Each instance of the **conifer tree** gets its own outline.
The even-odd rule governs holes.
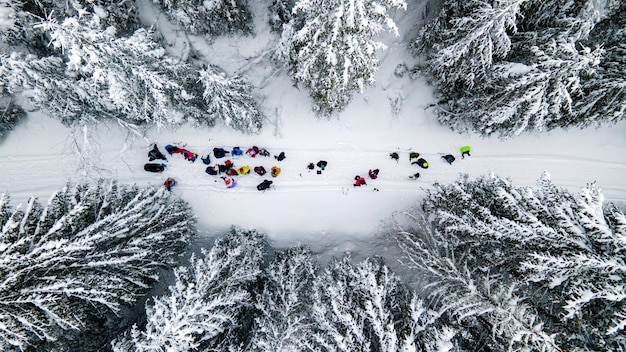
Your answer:
[[[370,258],[358,264],[353,264],[348,256],[340,260],[334,260],[329,266],[315,281],[312,297],[313,302],[312,317],[315,323],[314,340],[316,342],[314,350],[327,351],[397,351],[401,350],[410,351],[441,344],[443,340],[449,341],[454,339],[454,333],[441,334],[445,329],[437,330],[435,320],[440,316],[435,312],[424,309],[422,303],[400,281],[399,277],[390,271],[380,258]]]
[[[67,88],[73,90],[60,92],[46,105],[53,115],[70,115],[68,119],[94,120],[103,115],[113,117],[118,117],[135,123],[148,121],[160,125],[181,123],[187,119],[203,122],[206,115],[196,106],[197,102],[186,88],[187,82],[193,82],[193,72],[187,64],[178,62],[166,56],[165,50],[155,43],[151,38],[151,33],[143,29],[139,29],[130,37],[117,37],[115,27],[109,27],[102,32],[94,23],[93,18],[87,20],[86,15],[83,19],[73,17],[67,18],[60,23],[53,19],[48,19],[38,25],[50,36],[53,47],[61,51],[66,58],[66,74],[72,78],[73,84]],[[66,100],[81,102],[80,110],[68,109]]]
[[[293,17],[290,23],[284,27],[277,57],[288,64],[293,79],[296,84],[301,84],[307,88],[314,103],[314,110],[321,116],[330,116],[342,110],[349,102],[354,92],[362,92],[365,87],[374,85],[375,73],[378,66],[376,52],[385,47],[382,43],[375,40],[375,36],[386,30],[398,35],[397,27],[387,12],[395,8],[406,9],[406,3],[401,0],[385,0],[381,1],[361,0],[301,0],[296,3],[293,9]]]
[[[207,34],[213,36],[224,34],[230,34],[239,32],[248,34],[252,32],[252,15],[249,9],[247,0],[216,0],[212,1],[196,0],[155,0],[155,2],[160,4],[166,15],[178,23],[186,30],[195,34]]]
[[[211,250],[203,250],[202,256],[192,255],[189,267],[179,267],[174,271],[175,281],[167,294],[155,298],[146,304],[146,327],[133,326],[132,331],[113,342],[113,351],[146,351],[165,350],[172,351],[221,350],[226,351],[239,345],[249,332],[246,328],[251,315],[247,308],[252,304],[249,288],[259,277],[265,252],[264,236],[254,231],[249,231],[233,228],[227,236],[217,240]]]
[[[207,111],[211,119],[215,121],[222,120],[225,125],[246,133],[251,133],[258,132],[261,128],[264,116],[260,111],[257,103],[252,94],[252,87],[250,83],[242,77],[237,75],[229,77],[217,67],[211,66],[200,71],[198,81],[202,85],[203,89],[202,96],[207,107]]]
[[[11,99],[10,98],[0,99],[0,139],[11,130],[24,118],[25,114],[24,110]]]
[[[272,30],[279,33],[282,31],[283,25],[289,23],[292,18],[292,10],[295,4],[295,0],[272,0],[272,1],[268,9],[269,13],[269,23]]]
[[[443,3],[438,17],[424,28],[416,41],[412,44],[418,53],[427,55],[426,70],[436,83],[440,97],[438,113],[440,121],[459,131],[473,129],[484,135],[498,134],[502,137],[512,137],[524,132],[541,131],[570,126],[584,127],[605,122],[616,122],[624,118],[624,101],[626,97],[622,88],[621,70],[614,58],[607,58],[605,46],[611,49],[610,57],[621,57],[619,48],[610,44],[611,39],[599,33],[609,29],[619,36],[623,5],[614,0],[600,2],[589,0],[582,1],[560,0],[538,1],[514,0],[500,0],[459,2],[450,0]]]
[[[189,205],[180,200],[172,200],[164,189],[121,186],[113,181],[102,180],[96,185],[69,185],[53,195],[46,206],[32,197],[23,208],[10,209],[7,195],[0,196],[0,279],[0,345],[3,350],[32,348],[42,350],[55,348],[71,350],[87,350],[100,348],[118,329],[121,317],[143,295],[158,278],[158,271],[175,264],[179,255],[185,250],[194,231],[194,222]],[[79,336],[83,343],[77,345]]]
[[[309,350],[312,343],[311,298],[310,294],[317,271],[315,263],[308,249],[301,247],[294,247],[284,251],[276,251],[264,275],[263,287],[256,300],[255,306],[260,315],[255,320],[255,331],[251,345],[251,351],[304,351]]]
[[[538,188],[515,187],[507,180],[497,177],[469,180],[466,176],[450,186],[436,185],[423,204],[424,215],[430,225],[423,225],[428,230],[404,229],[396,234],[405,254],[404,262],[430,277],[427,293],[432,296],[460,322],[477,321],[472,333],[479,341],[504,346],[533,346],[550,349],[575,350],[579,349],[605,351],[618,349],[625,342],[619,333],[624,327],[623,264],[625,260],[623,236],[624,215],[613,206],[603,207],[602,196],[593,185],[583,189],[580,195],[574,195],[553,185],[547,174],[540,179]],[[494,326],[494,340],[479,335]],[[409,211],[410,219],[418,223],[418,212]]]

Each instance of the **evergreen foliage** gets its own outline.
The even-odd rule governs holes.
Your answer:
[[[586,127],[604,122],[616,122],[624,118],[626,94],[623,88],[623,20],[624,5],[614,0],[604,2],[559,0],[500,0],[460,2],[449,0],[443,3],[439,16],[423,28],[420,35],[412,44],[417,53],[426,55],[426,70],[437,85],[441,100],[438,113],[440,121],[457,130],[473,129],[484,135],[498,134],[502,137],[509,137],[532,131],[541,131],[570,126]]]
[[[257,279],[260,274],[265,252],[265,237],[256,232],[233,228],[227,236],[218,240],[210,251],[203,250],[201,257],[192,255],[189,267],[180,267],[175,270],[175,283],[170,287],[167,295],[154,298],[152,303],[146,305],[147,322],[144,328],[133,326],[132,331],[113,342],[114,351],[150,351],[161,350],[174,351],[219,350],[228,351],[228,346],[236,347],[249,332],[245,329],[246,320],[251,319],[248,308],[251,304],[250,287]]]
[[[2,280],[0,288],[0,346],[5,350],[33,348],[37,350],[89,350],[101,348],[120,328],[121,318],[158,278],[158,270],[174,265],[178,257],[186,248],[194,231],[194,220],[189,206],[181,200],[172,200],[163,188],[139,188],[119,185],[113,181],[102,180],[96,185],[69,185],[53,195],[45,206],[32,197],[24,208],[10,209],[7,194],[0,195],[0,276]]]
[[[378,257],[354,265],[348,257],[334,261],[321,273],[307,248],[299,247],[276,251],[268,258],[264,237],[258,233],[234,228],[224,237],[217,240],[210,251],[203,251],[203,258],[192,257],[191,266],[178,268],[175,272],[176,282],[170,287],[168,295],[154,298],[153,303],[148,303],[145,328],[136,327],[113,342],[113,351],[244,351],[418,351],[449,351],[459,345],[460,335],[440,321],[441,314],[428,308]]]
[[[314,103],[314,109],[318,115],[329,117],[342,110],[350,101],[354,92],[362,92],[365,87],[373,85],[375,81],[375,73],[378,66],[376,52],[385,46],[374,39],[385,29],[398,35],[397,27],[389,16],[388,11],[395,8],[406,9],[406,3],[401,0],[385,0],[381,1],[361,0],[301,0],[295,4],[291,21],[283,27],[281,42],[278,47],[277,59],[287,63],[294,82],[307,88]]]
[[[205,102],[209,115],[212,120],[222,120],[224,124],[237,130],[247,133],[259,132],[265,116],[260,112],[257,102],[252,95],[252,85],[242,77],[237,75],[229,77],[217,67],[211,66],[200,71],[198,81],[204,89],[202,96]]]
[[[468,327],[476,344],[495,349],[587,350],[602,351],[618,350],[624,346],[623,336],[625,309],[624,283],[626,255],[624,237],[624,214],[612,205],[604,207],[602,195],[592,184],[584,188],[578,196],[553,186],[548,176],[544,174],[537,188],[513,186],[510,181],[497,177],[469,180],[466,176],[450,186],[437,184],[422,205],[427,225],[420,225],[417,210],[406,213],[413,224],[418,223],[422,228],[401,229],[396,236],[405,254],[403,262],[425,274],[426,287],[429,302],[438,302],[453,322]]]
[[[117,37],[114,26],[102,31],[96,27],[93,20],[87,21],[76,18],[67,18],[61,23],[51,20],[44,21],[39,25],[50,36],[52,45],[63,53],[66,59],[66,75],[72,79],[71,91],[59,95],[47,105],[53,115],[66,115],[70,120],[83,119],[95,119],[104,114],[115,117],[120,117],[131,122],[149,121],[159,126],[179,123],[188,119],[201,122],[204,118],[202,111],[193,105],[194,97],[187,92],[185,84],[193,82],[194,76],[191,67],[166,56],[165,50],[153,41],[149,32],[141,28],[129,37]],[[69,109],[65,102],[69,100],[78,101],[80,110]]]
[[[255,319],[255,329],[250,349],[254,351],[303,351],[310,350],[313,342],[311,339],[313,323],[311,317],[311,307],[312,303],[311,292],[317,271],[316,265],[308,249],[301,247],[294,247],[284,251],[276,251],[271,261],[263,276],[263,286],[256,299],[255,307],[258,313]]]
[[[252,32],[252,15],[249,9],[247,0],[215,0],[211,1],[199,0],[155,0],[154,2],[160,5],[168,17],[177,22],[186,30],[194,34],[207,34],[213,36],[225,34],[230,34],[239,32],[248,34]]]
[[[292,10],[295,4],[295,0],[272,0],[268,10],[269,12],[269,23],[272,31],[280,33],[282,30],[284,25],[290,22],[292,18]]]
[[[25,113],[23,109],[18,105],[16,105],[14,101],[10,99],[0,99],[0,137],[3,137],[7,132],[11,130],[25,117]]]
[[[334,260],[329,266],[314,282],[312,316],[315,323],[314,339],[316,343],[314,350],[323,351],[412,351],[443,345],[452,345],[451,341],[455,339],[455,333],[448,328],[438,329],[435,323],[440,314],[425,309],[421,301],[401,283],[399,277],[391,272],[380,258],[370,258],[358,264],[353,264],[348,256],[340,260]]]

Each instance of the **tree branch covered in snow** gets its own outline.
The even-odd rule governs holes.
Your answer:
[[[238,341],[238,329],[242,329],[247,319],[252,319],[246,308],[252,305],[250,294],[247,288],[259,277],[265,252],[264,236],[254,231],[245,231],[233,228],[227,236],[218,240],[210,251],[203,250],[201,257],[192,256],[189,267],[180,267],[175,270],[175,281],[166,295],[154,298],[153,302],[146,305],[147,322],[145,327],[133,326],[132,331],[113,342],[114,351],[152,351],[165,350],[169,351],[226,350],[228,345],[236,346]]]
[[[222,120],[225,125],[237,130],[248,133],[258,132],[261,128],[264,116],[259,110],[257,101],[252,97],[252,85],[241,76],[226,77],[225,73],[215,66],[210,66],[200,71],[198,81],[204,89],[202,96],[207,107],[207,111],[211,119],[216,120]]]
[[[625,310],[624,290],[626,253],[623,213],[613,206],[604,207],[602,194],[591,184],[577,196],[554,186],[546,173],[540,180],[538,188],[514,187],[509,180],[497,177],[469,180],[466,175],[450,186],[436,184],[422,205],[425,219],[422,223],[416,210],[407,212],[409,227],[399,225],[395,236],[404,252],[403,263],[428,277],[425,292],[464,325],[472,321],[485,329],[491,327],[495,341],[504,347],[530,345],[547,349],[570,350],[618,350],[624,343],[623,335]]]
[[[417,53],[426,55],[426,69],[437,86],[442,103],[439,108],[439,120],[458,131],[473,129],[484,135],[498,134],[502,137],[510,137],[531,131],[543,131],[561,127],[576,126],[585,127],[606,122],[614,123],[624,118],[626,106],[626,91],[624,87],[623,52],[624,30],[623,12],[626,8],[620,1],[522,0],[498,0],[461,2],[450,0],[444,2],[438,17],[425,27],[412,45]]]
[[[154,2],[159,4],[162,8],[167,16],[180,24],[184,29],[189,31],[194,34],[207,34],[213,36],[224,34],[230,34],[240,32],[248,34],[252,32],[252,15],[248,6],[248,0],[214,0],[210,1],[202,0],[154,0]]]
[[[83,185],[67,186],[52,196],[45,207],[32,197],[24,208],[9,209],[7,195],[0,197],[0,279],[0,347],[25,349],[30,345],[65,339],[74,333],[80,333],[118,315],[143,295],[158,278],[157,271],[174,264],[178,256],[185,250],[194,231],[194,221],[189,206],[181,200],[171,200],[164,189],[121,186],[115,182],[102,180],[96,185]],[[111,323],[110,329],[120,329]]]

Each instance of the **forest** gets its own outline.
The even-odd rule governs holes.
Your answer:
[[[11,204],[10,190],[0,195],[0,348],[10,351],[626,351],[626,218],[623,205],[606,202],[598,186],[591,182],[575,193],[560,187],[545,172],[532,188],[495,175],[472,178],[462,173],[450,184],[435,183],[415,206],[395,214],[384,231],[385,240],[399,250],[398,264],[416,280],[405,280],[379,255],[356,260],[347,254],[322,265],[305,245],[275,248],[263,232],[236,226],[198,250],[197,215],[188,203],[162,187],[126,185],[113,179],[63,184],[45,203],[34,197],[21,207]],[[421,12],[415,12],[416,35],[407,48],[422,64],[396,68],[397,77],[424,75],[435,88],[437,121],[452,130],[505,139],[567,128],[592,128],[624,121],[626,106],[626,3],[618,0],[477,0],[421,1]],[[194,52],[173,58],[161,33],[140,20],[138,1],[70,0],[0,0],[0,144],[32,111],[40,111],[70,127],[113,120],[129,126],[153,125],[163,129],[187,124],[208,128],[220,125],[251,135],[261,130],[268,121],[252,82],[195,56]],[[402,0],[272,0],[263,6],[276,43],[268,59],[310,96],[310,108],[321,121],[335,118],[376,79],[383,34],[398,35],[392,11],[416,11]],[[245,0],[153,0],[160,12],[190,35],[212,38],[233,35],[254,36],[255,7]]]

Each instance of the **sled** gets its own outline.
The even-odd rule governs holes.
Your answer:
[[[165,170],[166,164],[146,163],[144,166],[144,170],[148,172],[162,172]]]

